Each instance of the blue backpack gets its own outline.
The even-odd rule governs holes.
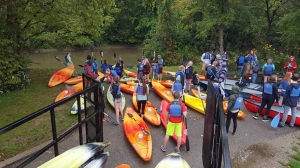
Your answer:
[[[273,94],[273,91],[272,84],[267,82],[267,83],[264,84],[264,93],[269,94]]]
[[[239,57],[238,62],[238,64],[244,64],[245,63],[245,59],[244,56],[240,56],[242,57]]]
[[[240,97],[237,97],[233,107],[236,109],[240,109],[243,105],[243,97],[239,96]]]

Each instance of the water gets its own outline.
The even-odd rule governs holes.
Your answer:
[[[30,54],[30,57],[33,62],[33,63],[30,68],[42,68],[61,69],[65,67],[65,65],[55,59],[55,56],[58,56],[64,63],[65,61],[64,56],[65,56],[67,52],[71,52],[71,57],[73,62],[75,66],[75,72],[79,73],[83,73],[83,68],[78,66],[79,65],[83,65],[86,59],[87,55],[92,55],[91,51],[86,49],[83,49],[79,50],[51,51],[46,52]],[[142,54],[142,48],[139,46],[132,47],[118,46],[116,47],[112,46],[109,46],[105,47],[96,47],[93,53],[94,58],[96,58],[100,65],[101,56],[100,58],[100,51],[103,51],[103,60],[106,59],[108,64],[115,64],[114,52],[115,54],[116,52],[116,59],[119,59],[119,57],[122,57],[123,61],[124,61],[125,67],[130,66],[136,66],[137,64],[137,59],[141,58]]]

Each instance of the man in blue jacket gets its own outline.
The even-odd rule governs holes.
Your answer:
[[[297,83],[297,82],[300,77],[300,76],[298,73],[294,73],[292,77],[292,79],[291,83],[286,89],[285,96],[284,94],[283,100],[283,104],[284,112],[282,120],[279,124],[279,127],[284,127],[285,125],[285,123],[289,113],[291,112],[292,118],[292,119],[289,125],[292,128],[294,125],[296,118],[296,109],[298,100],[300,96],[300,84]]]

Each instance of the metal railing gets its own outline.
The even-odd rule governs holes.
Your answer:
[[[52,140],[50,143],[43,147],[20,164],[18,167],[24,167],[33,161],[41,155],[48,150],[53,147],[54,152],[54,156],[59,156],[58,144],[60,141],[78,129],[79,137],[79,145],[82,145],[84,136],[83,133],[83,126],[85,123],[86,135],[86,143],[93,142],[103,142],[103,118],[104,102],[103,95],[102,84],[90,78],[84,74],[82,74],[83,80],[83,90],[74,94],[73,95],[58,102],[50,105],[30,114],[4,127],[0,128],[0,136],[2,136],[6,133],[16,128],[21,126],[26,123],[46,113],[50,113],[50,119],[52,131]],[[78,118],[76,123],[70,128],[60,135],[58,136],[57,130],[55,113],[55,109],[64,104],[74,99],[75,97],[77,100],[78,111],[77,114]],[[84,115],[83,117],[80,111],[81,109],[80,97],[84,96]],[[93,106],[91,108],[87,109],[87,102]]]
[[[222,159],[223,161],[223,168],[231,168],[231,164],[229,147],[226,129],[225,122],[223,107],[223,95],[216,95],[215,89],[211,81],[209,79],[208,83],[207,88],[206,109],[204,127],[203,140],[203,148],[202,152],[203,168],[218,168],[222,167]]]

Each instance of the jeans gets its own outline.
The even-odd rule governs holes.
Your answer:
[[[296,119],[295,111],[296,113],[296,107],[291,107],[283,105],[285,106],[283,106],[284,112],[283,117],[281,123],[280,121],[280,125],[284,126],[289,113],[292,115],[292,118],[290,122],[290,126],[293,127]]]
[[[237,66],[235,73],[235,77],[237,74],[239,70],[240,72],[240,77],[244,76],[243,75],[243,66]]]
[[[255,84],[256,83],[256,79],[258,75],[258,73],[253,73],[252,76],[252,83]]]

